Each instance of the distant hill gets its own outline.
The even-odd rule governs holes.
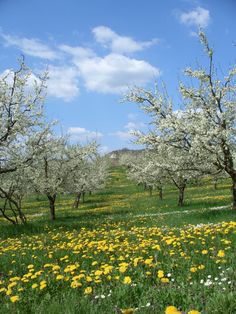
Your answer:
[[[133,156],[134,158],[138,156],[139,154],[143,152],[143,149],[135,150],[130,149],[126,148],[122,148],[124,149],[115,150],[105,155],[110,159],[110,160],[113,166],[114,164],[115,166],[120,164],[120,160],[125,156]]]

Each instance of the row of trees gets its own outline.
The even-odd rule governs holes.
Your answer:
[[[236,83],[235,79],[236,73],[236,66],[230,69],[227,75],[219,80],[218,73],[213,61],[214,53],[208,42],[204,33],[200,32],[199,37],[208,58],[208,68],[201,67],[196,70],[189,68],[185,69],[185,74],[189,79],[190,85],[180,83],[179,88],[181,96],[181,106],[177,104],[174,106],[164,85],[160,88],[156,87],[154,92],[140,88],[136,88],[126,95],[125,100],[140,104],[145,113],[151,116],[151,127],[147,133],[135,132],[136,138],[136,143],[146,145],[146,155],[131,166],[131,176],[137,177],[139,172],[140,177],[145,176],[145,181],[160,187],[160,183],[168,177],[179,190],[179,206],[183,204],[184,191],[189,180],[208,174],[215,176],[222,174],[229,176],[232,180],[233,209],[236,210]]]
[[[179,170],[178,165],[172,165],[168,164],[168,159],[164,160],[162,155],[156,153],[157,151],[145,150],[135,157],[128,155],[121,159],[120,164],[126,166],[127,170],[127,175],[130,180],[135,182],[139,185],[143,186],[144,189],[149,191],[151,197],[153,190],[158,191],[160,201],[164,198],[164,190],[166,186],[173,184],[177,188],[178,192],[178,206],[184,206],[184,198],[185,190],[189,182],[190,183],[199,184],[199,180],[200,180],[205,176],[198,172],[191,171],[189,173],[185,171],[183,172]],[[217,182],[221,179],[228,177],[221,172],[217,172],[213,175],[211,175],[212,182],[215,190],[217,188]]]
[[[91,192],[100,187],[104,184],[106,177],[106,161],[98,154],[98,145],[94,142],[88,144],[84,146],[78,145],[70,145],[67,137],[54,135],[52,129],[54,123],[47,123],[44,116],[44,101],[46,93],[47,72],[41,77],[35,77],[26,66],[22,59],[18,71],[8,71],[5,75],[0,78],[0,195],[0,212],[2,216],[10,222],[14,224],[21,222],[26,224],[26,217],[22,205],[22,201],[28,193],[36,193],[45,195],[49,201],[50,215],[52,220],[56,219],[55,210],[55,203],[58,193],[71,193],[76,194],[75,207],[78,207],[80,196],[87,192]]]

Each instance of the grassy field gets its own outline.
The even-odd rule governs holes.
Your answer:
[[[123,168],[113,168],[110,173],[109,181],[106,188],[86,198],[78,209],[72,209],[73,197],[68,195],[61,195],[57,202],[57,221],[49,222],[48,202],[43,198],[30,197],[24,205],[29,222],[27,226],[10,226],[1,219],[0,262],[0,291],[1,313],[127,313],[184,313],[197,314],[198,312],[210,314],[214,313],[219,314],[236,313],[236,274],[235,269],[236,213],[231,210],[230,182],[226,180],[220,182],[216,191],[210,180],[206,180],[199,186],[190,185],[186,190],[186,204],[182,209],[177,206],[177,192],[172,186],[164,189],[164,200],[159,200],[155,191],[151,197],[148,192],[128,181]]]

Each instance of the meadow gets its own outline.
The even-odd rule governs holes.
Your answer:
[[[77,209],[72,209],[73,195],[60,195],[57,202],[56,214],[57,218],[53,223],[49,221],[48,201],[43,197],[29,196],[23,207],[28,218],[28,225],[12,226],[1,220],[0,229],[0,291],[1,313],[123,313],[128,314],[137,313],[158,313],[219,314],[236,313],[236,275],[235,271],[236,213],[231,210],[231,199],[230,182],[222,179],[215,190],[210,178],[187,187],[185,205],[181,208],[177,206],[177,191],[171,186],[164,188],[164,200],[158,200],[158,193],[154,191],[151,196],[141,187],[127,180],[124,167],[111,168],[107,187],[91,195],[86,195],[85,200]]]

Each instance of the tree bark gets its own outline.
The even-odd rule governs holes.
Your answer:
[[[186,185],[183,185],[179,187],[179,193],[178,206],[182,207],[184,204],[184,193]]]
[[[149,192],[150,198],[152,195],[152,188],[153,187],[149,186]]]
[[[236,176],[232,178],[232,189],[233,203],[233,210],[236,210]]]
[[[82,201],[84,204],[85,200],[85,192],[82,192]]]
[[[47,195],[48,199],[49,199],[50,211],[50,217],[53,222],[56,218],[55,211],[55,206],[56,194],[52,195]]]
[[[159,189],[159,199],[162,200],[163,200],[163,190],[161,186]]]
[[[5,214],[5,209],[0,208],[0,210],[2,214],[3,217],[14,225],[18,224],[17,221],[14,220],[9,217]]]
[[[81,196],[81,192],[78,192],[76,196],[76,198],[73,205],[74,208],[78,209],[80,201]]]

